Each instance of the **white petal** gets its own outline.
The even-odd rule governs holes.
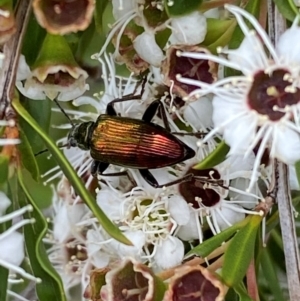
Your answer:
[[[253,75],[253,73],[260,69],[264,69],[266,67],[261,59],[261,55],[264,51],[262,44],[259,39],[256,35],[251,35],[246,37],[245,37],[240,46],[236,50],[230,51],[230,54],[228,56],[229,60],[235,63],[240,67],[243,74],[248,75]]]
[[[142,249],[145,245],[146,241],[146,236],[143,232],[139,230],[140,231],[128,231],[123,233],[133,244],[133,246],[128,246],[119,242],[115,240],[113,240],[110,244],[115,250],[116,254],[121,257],[127,256],[131,256],[135,258],[138,258],[142,251]]]
[[[77,204],[75,205],[66,205],[62,206],[57,214],[54,219],[54,223],[53,232],[55,239],[56,239],[60,242],[66,241],[67,240],[72,236],[75,231],[77,231],[76,227],[76,223],[78,223],[86,213],[86,209],[84,204]]]
[[[193,240],[195,239],[199,239],[199,232],[198,234],[196,219],[198,219],[198,214],[196,217],[194,214],[190,214],[190,219],[188,224],[181,226],[180,227],[177,233],[177,236],[181,239],[185,241]]]
[[[164,58],[164,54],[160,48],[156,43],[154,34],[147,32],[143,32],[141,35],[137,36],[133,43],[134,48],[139,55],[143,60],[156,67],[160,67],[161,63]]]
[[[100,189],[97,195],[97,202],[98,204],[107,216],[112,220],[119,220],[120,218],[120,205],[122,200],[119,195],[107,187],[103,187],[105,188]]]
[[[280,58],[283,58],[283,61],[289,65],[287,66],[299,65],[300,63],[300,47],[299,43],[295,43],[292,41],[299,41],[300,39],[300,28],[298,27],[292,27],[288,29],[280,36],[276,48],[277,50]]]
[[[212,104],[212,100],[207,97],[201,97],[199,100],[191,102],[186,108],[183,113],[184,118],[188,121],[188,123],[192,125],[198,130],[200,130],[204,128],[211,128],[212,126],[212,115],[213,109]]]
[[[240,203],[241,206],[248,209],[253,209],[257,203],[257,199],[250,195],[243,195],[237,192],[233,191],[229,191],[229,197],[234,201],[242,201],[242,203]],[[238,178],[231,180],[230,185],[231,186],[238,189],[242,191],[247,191],[245,190],[249,187],[250,181],[250,179],[242,178]],[[258,187],[256,184],[251,190],[250,192],[256,195],[258,195]]]
[[[171,23],[172,33],[169,41],[173,44],[186,44],[193,45],[201,43],[204,39],[207,31],[206,21],[206,17],[198,12],[196,11],[191,14],[176,18],[172,18]]]
[[[24,87],[21,81],[16,81],[16,86],[20,92],[20,93],[29,98],[33,100],[42,100],[46,99],[46,95],[41,91],[38,89],[31,87]],[[30,80],[31,79],[27,79],[26,81]]]
[[[226,175],[229,175],[237,172],[246,171],[252,171],[255,160],[255,156],[253,152],[252,152],[245,158],[244,154],[240,155],[237,154],[233,156],[229,156],[226,160],[219,165],[217,166],[221,173],[222,173],[222,177],[227,178]],[[233,177],[229,178],[232,179],[232,178]]]
[[[182,242],[182,241],[175,237],[169,236],[168,240],[163,241],[161,245],[157,246],[157,249],[154,258],[156,264],[163,269],[168,269],[180,264],[182,262],[184,254],[184,246]]]
[[[299,134],[285,126],[279,124],[279,125],[274,128],[274,151],[275,152],[270,155],[277,158],[283,162],[289,165],[293,165],[296,161],[300,160],[300,138]],[[276,139],[275,137],[276,134]]]
[[[13,232],[11,235],[7,236],[0,240],[0,247],[1,245],[0,259],[14,265],[19,266],[22,262],[24,258],[24,238],[22,234],[18,232]]]
[[[21,54],[19,60],[17,74],[16,80],[19,81],[27,79],[30,76],[31,72],[30,68],[29,67],[26,62],[25,57],[25,56]]]
[[[232,209],[222,206],[220,209],[222,216],[232,225],[238,222],[243,220],[245,217],[245,213],[234,211],[234,207],[237,208],[241,208],[241,209],[243,208],[237,205],[233,204],[229,206],[232,208]],[[223,230],[224,230],[229,227],[229,226],[217,212],[216,214],[216,218],[218,225],[222,231]]]
[[[80,96],[87,90],[89,90],[89,85],[85,85],[84,87],[75,87],[75,86],[68,91],[62,92],[59,95],[57,99],[57,100],[62,101],[69,101],[79,97]]]
[[[220,126],[229,119],[230,119],[239,114],[243,111],[249,110],[245,107],[244,102],[246,102],[242,99],[236,99],[235,98],[234,103],[229,101],[231,100],[224,96],[220,97],[221,96],[215,96],[212,101],[213,107],[213,122],[216,128]]]
[[[224,139],[230,147],[230,154],[234,154],[243,153],[247,150],[250,144],[253,140],[255,136],[257,125],[256,119],[255,115],[249,115],[238,118],[233,122],[226,126],[224,132]]]
[[[176,221],[178,225],[184,225],[188,223],[190,218],[190,210],[188,205],[186,202],[181,196],[178,195],[174,195],[169,198],[168,209],[173,219]]]
[[[101,268],[106,267],[109,263],[110,258],[109,255],[104,252],[101,251],[101,244],[104,240],[104,239],[100,232],[92,229],[91,229],[87,231],[86,242],[88,256],[91,260],[93,264],[96,268]]]
[[[11,205],[11,201],[10,200],[6,195],[4,192],[0,191],[0,219],[3,214],[4,216],[4,214],[9,206]]]

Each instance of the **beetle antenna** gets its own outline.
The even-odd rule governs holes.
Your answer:
[[[36,157],[48,151],[48,149],[44,149],[44,150],[37,152],[39,153],[34,154],[35,158]]]
[[[36,157],[50,150],[46,149],[43,149],[45,150],[42,150],[35,154],[33,155]],[[59,147],[61,149],[65,147],[69,147],[69,144],[66,144]]]
[[[59,103],[55,98],[53,100],[57,106],[58,106],[61,111],[69,121],[73,128],[74,126],[74,124],[71,119]]]

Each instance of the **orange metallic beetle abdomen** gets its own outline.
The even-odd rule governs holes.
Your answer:
[[[141,120],[107,115],[100,115],[95,123],[95,127],[92,134],[90,147],[91,151],[91,156],[98,161],[116,165],[139,169],[154,169],[172,165],[183,161],[194,156],[194,152],[176,137],[160,126],[152,123],[147,123]]]

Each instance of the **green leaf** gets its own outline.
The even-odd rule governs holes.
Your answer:
[[[171,30],[169,28],[165,28],[167,29],[160,31],[156,33],[155,38],[156,41],[158,46],[162,49],[163,49],[167,42],[171,34]]]
[[[249,217],[247,217],[247,218],[240,222],[235,224],[207,240],[190,250],[186,255],[186,256],[195,255],[203,258],[207,256],[220,246],[222,243],[226,241],[236,233],[237,231],[248,223]]]
[[[165,0],[164,3],[165,9],[169,17],[183,16],[184,15],[191,13],[199,8],[202,2],[202,0],[172,0],[174,1]],[[171,5],[167,5],[170,4],[171,2]]]
[[[22,143],[18,144],[18,148],[21,154],[21,161],[24,166],[30,173],[32,177],[35,181],[38,181],[39,177],[39,170],[31,145],[22,129],[19,129],[20,137]]]
[[[249,221],[235,236],[230,243],[225,253],[224,258],[224,262],[222,270],[222,276],[226,284],[231,287],[236,285],[241,282],[246,273],[248,267],[250,262],[253,257],[255,241],[257,232],[263,216],[254,215],[250,217]]]
[[[263,248],[262,252],[261,253],[261,258],[260,262],[264,276],[268,283],[268,287],[270,290],[275,301],[284,301],[287,299],[283,296],[281,287],[277,277],[277,272],[274,267],[275,267],[275,263],[272,260],[270,256],[268,248]]]
[[[108,3],[108,0],[99,0],[97,1],[96,2],[95,10],[94,12],[94,16],[95,24],[97,32],[102,33],[103,29],[102,23],[103,13]]]
[[[39,208],[40,209],[44,209],[49,207],[52,203],[52,195],[53,195],[51,187],[49,185],[45,185],[42,183],[38,183],[32,178],[30,173],[26,170],[24,170],[23,175],[24,173],[24,177],[23,179],[26,186],[30,192],[34,200],[35,199],[36,200],[36,204]],[[43,196],[42,198],[39,196]]]
[[[229,20],[209,19],[208,17],[207,22],[207,33],[205,39],[202,43],[202,45],[206,46],[212,53],[216,54],[217,47],[224,47],[229,44],[236,26],[236,20],[233,19]]]
[[[104,213],[93,198],[91,194],[85,187],[82,181],[78,176],[69,162],[61,151],[42,129],[38,124],[28,113],[20,103],[18,99],[14,99],[12,104],[17,113],[39,134],[44,141],[49,151],[53,156],[72,185],[77,193],[90,209],[103,227],[107,232],[110,236],[123,243],[129,245],[133,245],[109,219]]]
[[[217,165],[221,163],[226,159],[226,155],[227,155],[230,149],[230,147],[223,141],[218,144],[218,145],[207,157],[193,167],[194,169],[198,169],[199,170],[212,168]]]
[[[5,183],[7,181],[9,174],[9,158],[7,156],[0,154],[0,183]]]
[[[235,293],[236,292],[239,296],[239,301],[253,301],[253,299],[248,295],[247,291],[243,282],[240,282],[240,283],[234,286]]]
[[[27,28],[24,39],[23,38],[22,54],[24,54],[26,59],[27,65],[32,66],[35,61],[38,54],[43,41],[46,34],[46,30],[39,25],[36,19],[37,18],[29,18],[29,22],[28,23]]]
[[[299,13],[298,9],[295,4],[293,0],[273,0],[281,14],[282,14],[284,18],[288,19],[290,21],[294,21],[295,18]]]
[[[44,100],[31,100],[26,98],[20,94],[19,94],[22,104],[29,113],[39,125],[40,127],[48,133],[50,125],[51,113],[51,103],[48,99]],[[33,151],[33,153],[37,153],[39,151],[44,148],[44,142],[40,137],[25,121],[21,119],[20,121],[20,127],[24,132]]]
[[[63,285],[60,277],[53,267],[47,255],[45,247],[42,240],[47,232],[47,223],[42,213],[36,205],[36,203],[25,184],[21,169],[18,169],[18,180],[21,188],[26,196],[26,198],[20,198],[20,206],[26,206],[29,202],[33,207],[33,211],[29,213],[24,214],[25,218],[35,218],[35,223],[24,226],[24,234],[26,247],[32,269],[34,273],[35,277],[39,277],[43,281],[36,285],[37,294],[40,300],[66,301],[67,300],[65,295]]]

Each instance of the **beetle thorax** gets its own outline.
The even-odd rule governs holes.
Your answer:
[[[73,127],[70,132],[68,136],[68,142],[70,146],[74,147],[78,147],[84,150],[89,150],[90,146],[90,141],[92,134],[94,122],[83,122],[85,123],[78,124]]]

